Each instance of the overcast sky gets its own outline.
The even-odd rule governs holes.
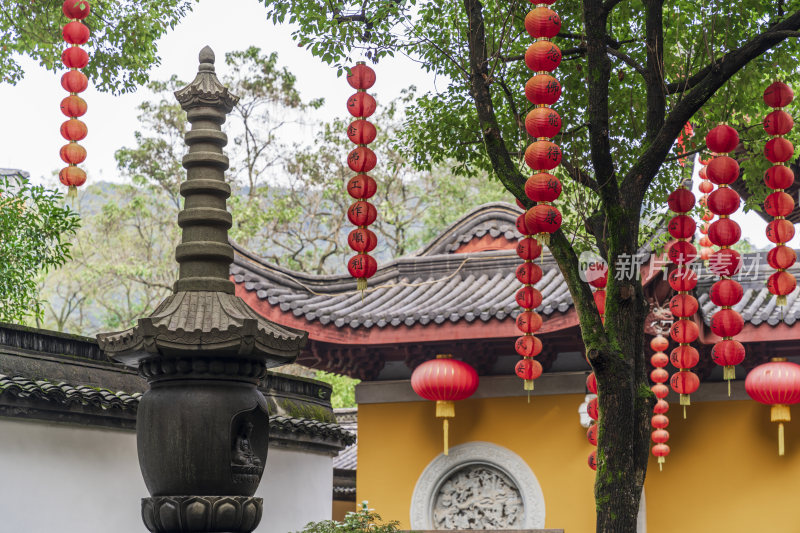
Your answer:
[[[175,73],[183,80],[191,80],[198,69],[197,54],[204,45],[209,44],[216,52],[218,73],[223,67],[223,57],[226,52],[257,46],[266,52],[277,51],[280,64],[295,73],[299,89],[304,99],[324,97],[327,104],[314,114],[320,123],[337,117],[348,117],[344,102],[353,91],[343,78],[338,78],[334,69],[323,64],[291,40],[291,26],[274,26],[266,19],[264,7],[256,0],[204,0],[173,30],[158,43],[162,64],[152,70],[151,78],[164,79]],[[64,165],[57,153],[65,142],[58,131],[65,118],[58,107],[66,92],[60,87],[60,74],[47,72],[33,62],[23,59],[26,74],[25,79],[15,86],[0,83],[0,101],[5,102],[4,111],[7,123],[0,153],[0,167],[28,170],[34,180],[57,185],[57,178],[53,175]],[[89,130],[89,136],[82,142],[89,155],[82,167],[87,171],[89,182],[102,180],[119,181],[113,153],[121,147],[134,145],[133,132],[138,128],[136,106],[151,96],[145,89],[118,97],[92,90],[90,81],[90,88],[82,94],[88,104],[88,111],[84,118]],[[434,79],[410,59],[399,57],[383,59],[376,67],[377,82],[370,92],[376,96],[379,104],[399,96],[401,90],[414,83],[422,94],[447,81]],[[742,226],[744,235],[759,247],[771,245],[764,235],[765,223],[754,213],[733,215]],[[800,243],[799,234],[792,243],[796,248]]]

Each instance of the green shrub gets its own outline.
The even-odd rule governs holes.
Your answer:
[[[399,522],[395,521],[383,522],[380,516],[374,510],[367,507],[367,503],[365,500],[358,511],[347,513],[343,522],[328,520],[308,523],[300,533],[396,533],[399,531]]]

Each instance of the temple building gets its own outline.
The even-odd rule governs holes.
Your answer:
[[[313,276],[277,267],[238,247],[231,273],[238,294],[261,315],[277,323],[309,331],[309,342],[297,361],[304,365],[357,377],[358,429],[356,493],[350,504],[365,500],[385,518],[399,520],[403,529],[515,529],[550,528],[581,533],[595,528],[594,473],[586,464],[592,447],[586,439],[587,366],[576,313],[567,287],[552,257],[546,251],[539,263],[545,275],[536,285],[544,297],[538,311],[544,322],[538,333],[545,347],[538,359],[545,369],[529,397],[514,373],[517,305],[513,297],[520,284],[513,273],[520,261],[514,250],[519,237],[514,222],[520,211],[510,204],[494,203],[474,209],[419,251],[381,266],[363,297],[350,276]],[[718,339],[708,326],[715,307],[707,295],[715,278],[702,269],[697,290],[700,364],[694,369],[703,381],[684,417],[675,395],[670,392],[670,454],[661,472],[652,457],[640,509],[639,532],[668,533],[676,532],[675,513],[679,508],[681,533],[716,531],[785,531],[798,521],[792,495],[800,468],[800,424],[786,424],[787,455],[778,457],[775,425],[770,423],[769,408],[750,400],[743,387],[746,371],[777,356],[800,362],[800,329],[793,327],[800,316],[799,289],[790,295],[786,307],[777,307],[764,282],[771,271],[763,253],[744,254],[744,269],[737,279],[744,287],[744,299],[734,308],[744,316],[745,328],[736,338],[746,346],[747,357],[738,370],[730,396],[720,368],[710,360],[710,349]],[[450,424],[450,454],[442,455],[442,422],[434,417],[434,405],[418,397],[410,388],[410,376],[416,366],[442,352],[473,365],[481,380],[475,395],[456,404],[456,417]],[[645,328],[648,338],[668,328],[672,318],[667,304],[673,293],[665,278],[666,262],[651,254],[640,269],[651,311]],[[790,271],[800,275],[797,264]]]

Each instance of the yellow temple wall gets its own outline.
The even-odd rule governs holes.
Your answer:
[[[672,451],[661,473],[652,457],[645,486],[647,533],[706,533],[714,531],[743,532],[800,533],[800,506],[796,500],[800,483],[800,420],[786,425],[786,456],[777,456],[777,426],[769,422],[769,407],[750,401],[695,402],[688,410],[688,419],[682,419],[679,406],[673,404],[670,413],[670,444]],[[456,403],[456,418],[450,424],[450,446],[473,441],[486,441],[505,447],[520,456],[533,469],[544,494],[547,528],[562,528],[568,533],[594,532],[595,515],[593,493],[594,473],[585,462],[592,448],[585,438],[585,430],[579,425],[578,406],[584,401],[583,393],[532,397],[529,405],[522,397],[472,399]],[[422,471],[442,450],[442,421],[435,419],[433,402],[366,403],[359,406],[357,501],[365,500],[386,520],[399,520],[403,529],[410,529],[409,509],[414,487]]]

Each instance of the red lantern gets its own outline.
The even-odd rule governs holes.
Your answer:
[[[62,11],[67,18],[81,20],[87,17],[91,10],[89,2],[82,0],[65,0],[62,6]]]
[[[561,84],[553,77],[547,74],[539,74],[530,78],[526,84],[525,89],[526,98],[534,105],[551,105],[557,102],[560,97],[562,91]]]
[[[477,372],[468,364],[457,360],[451,359],[449,355],[437,355],[436,359],[424,362],[415,369],[411,377],[411,385],[416,394],[428,400],[436,402],[436,416],[444,419],[443,423],[444,437],[444,454],[448,455],[448,418],[455,417],[455,409],[454,402],[469,398],[477,389],[479,382]]]
[[[787,106],[793,99],[794,95],[792,90],[789,86],[782,82],[776,81],[767,87],[763,94],[764,102],[769,106],[775,108],[779,108]]]
[[[516,227],[519,233],[525,236],[535,235],[539,231],[534,228],[528,227],[525,221],[525,217],[524,213],[518,216],[516,220]]]
[[[675,317],[691,317],[698,311],[698,302],[694,296],[687,294],[679,294],[670,299],[670,310]]]
[[[662,399],[658,399],[656,403],[653,410],[655,414],[664,414],[668,412],[669,408],[669,403]]]
[[[662,399],[666,397],[669,393],[669,388],[663,384],[658,383],[650,387],[652,391],[657,398]]]
[[[713,361],[718,365],[725,367],[733,367],[743,362],[745,355],[745,348],[740,342],[730,339],[726,339],[715,344],[712,349],[711,356]],[[731,378],[735,377],[735,370]]]
[[[353,116],[366,118],[372,115],[376,109],[377,104],[374,97],[365,92],[359,91],[348,98],[347,103],[348,112]]]
[[[753,399],[763,404],[771,405],[771,422],[779,422],[779,455],[784,455],[784,432],[783,423],[790,421],[790,405],[800,402],[800,365],[789,362],[782,358],[773,358],[771,362],[760,365],[753,369],[747,376],[745,382],[745,388],[748,395]]]
[[[377,272],[377,264],[374,258],[366,254],[361,253],[351,257],[348,261],[348,271],[352,277],[360,279],[366,279],[371,277]]]
[[[780,245],[770,250],[767,255],[767,263],[773,268],[777,270],[785,270],[791,267],[796,261],[796,254],[794,250],[784,245]]]
[[[712,285],[710,293],[710,298],[715,305],[722,307],[730,307],[740,302],[743,296],[743,288],[737,281],[730,279],[721,279]]]
[[[667,442],[669,438],[669,434],[666,430],[662,429],[657,429],[651,433],[651,440],[656,443],[661,444]]]
[[[60,130],[63,138],[72,141],[79,141],[85,138],[88,132],[86,125],[82,121],[75,119],[71,119],[62,123]]]
[[[540,329],[542,325],[542,321],[541,317],[538,313],[531,311],[526,311],[521,313],[517,316],[516,323],[517,328],[524,333],[534,333]]]
[[[668,427],[669,423],[669,419],[662,414],[655,414],[651,419],[651,426],[660,429],[664,429]]]
[[[376,75],[373,69],[372,69],[363,62],[359,62],[353,67],[352,67],[347,75],[347,82],[353,89],[364,90],[371,88],[374,84],[376,80]]]
[[[587,406],[587,413],[589,417],[593,420],[597,421],[599,418],[599,408],[598,399],[595,397],[590,400]]]
[[[76,143],[68,143],[60,148],[60,158],[66,163],[74,165],[82,163],[87,158],[87,153],[84,147]]]
[[[59,179],[62,184],[71,188],[80,186],[84,184],[87,178],[86,173],[81,169],[75,166],[69,166],[62,169],[59,173]]]
[[[536,107],[527,114],[525,122],[526,130],[528,134],[535,138],[551,138],[555,136],[560,132],[562,125],[562,121],[558,113],[553,109],[546,107]]]
[[[741,228],[736,222],[729,218],[722,218],[712,223],[709,228],[708,235],[708,240],[712,243],[718,246],[730,246],[738,242],[741,235]]]
[[[652,454],[656,457],[659,465],[659,469],[661,470],[666,457],[670,454],[670,447],[666,444],[661,443],[653,446],[652,450]]]
[[[695,288],[698,280],[698,275],[693,269],[685,267],[679,267],[669,273],[668,277],[668,281],[672,289],[680,292],[685,291],[689,291]]]
[[[702,248],[706,248],[712,246],[712,242],[708,236],[704,236],[699,240],[699,244]]]
[[[561,26],[561,21],[559,15],[551,9],[543,7],[536,7],[529,12],[526,16],[524,22],[525,27],[530,36],[534,38],[553,38],[559,33]]]
[[[69,95],[62,100],[60,106],[63,114],[68,117],[79,117],[84,115],[87,110],[87,104],[82,98],[76,95]]]
[[[555,200],[560,196],[562,189],[560,180],[551,174],[547,173],[537,173],[526,180],[525,191],[529,199],[535,202],[551,202]]]
[[[712,129],[706,136],[706,145],[710,151],[718,153],[727,153],[732,151],[739,145],[739,137],[737,131],[733,128],[727,125],[719,125]]]
[[[587,461],[588,464],[591,469],[596,471],[597,467],[597,450],[593,450],[589,455]]]
[[[779,271],[772,274],[768,279],[767,285],[770,293],[777,296],[776,304],[780,306],[786,305],[786,296],[792,293],[796,287],[796,280],[794,276],[785,271]]]
[[[782,110],[775,110],[766,116],[763,123],[764,130],[770,135],[774,136],[787,134],[793,127],[793,119],[788,113]]]
[[[540,363],[534,359],[526,358],[517,362],[515,366],[515,372],[518,377],[526,381],[532,381],[541,376],[543,369]]]
[[[788,161],[792,156],[794,152],[794,148],[792,144],[788,139],[781,137],[776,137],[766,142],[764,149],[764,155],[771,163],[780,163]]]
[[[531,262],[525,262],[517,267],[516,272],[516,276],[520,283],[533,285],[539,281],[542,277],[542,269],[537,265]]]
[[[713,191],[713,184],[705,178],[702,178],[705,180],[700,183],[699,188],[699,189],[702,193],[707,194]]]
[[[790,195],[782,191],[778,191],[768,195],[764,202],[765,211],[770,215],[774,217],[784,217],[789,215],[794,208],[794,200]]]
[[[377,245],[377,236],[370,230],[366,228],[356,228],[349,233],[348,240],[348,244],[353,251],[360,252],[371,252]]]
[[[693,262],[697,256],[697,252],[694,245],[687,241],[676,241],[671,244],[668,250],[668,257],[674,264],[683,265]]]
[[[658,383],[662,383],[666,382],[669,378],[669,373],[663,368],[656,368],[651,371],[650,376],[651,381]]]
[[[729,215],[733,213],[739,208],[740,202],[740,196],[736,191],[728,187],[721,187],[709,195],[708,200],[709,209],[716,215]]]
[[[661,368],[665,367],[669,362],[669,358],[666,354],[660,351],[653,354],[650,359],[651,363],[654,367]]]
[[[368,172],[376,166],[377,158],[374,152],[369,148],[365,146],[359,146],[351,151],[348,156],[347,162],[350,169],[359,173]]]
[[[559,66],[562,56],[560,49],[556,45],[549,41],[545,40],[538,40],[529,46],[525,54],[524,59],[527,67],[531,70],[537,72],[545,71],[550,72],[554,70]]]
[[[607,286],[608,276],[608,266],[604,263],[593,263],[595,264],[590,264],[586,272],[587,281],[593,288],[602,289]]]
[[[350,195],[352,197],[356,199],[367,199],[372,197],[375,193],[377,189],[377,185],[373,178],[365,174],[358,174],[349,180],[347,187],[347,191]]]
[[[535,170],[550,170],[559,165],[562,159],[562,153],[560,147],[556,144],[549,141],[539,140],[529,145],[525,152],[525,162],[531,168]]]
[[[542,297],[541,292],[530,286],[525,286],[518,290],[515,297],[516,301],[520,307],[527,309],[536,309],[542,302]]]
[[[772,167],[771,167],[765,172],[764,181],[768,188],[775,190],[789,188],[794,182],[794,173],[790,168],[782,165],[777,165]]]
[[[357,201],[350,206],[347,212],[347,216],[351,223],[357,226],[366,226],[371,224],[377,219],[377,212],[374,206],[370,203],[366,201]]]
[[[650,348],[657,352],[662,352],[666,350],[669,346],[669,342],[666,338],[659,334],[653,338],[650,342]]]
[[[375,140],[377,133],[375,126],[366,120],[361,119],[352,122],[348,127],[347,132],[348,137],[353,143],[361,145],[362,144],[369,144]]]
[[[713,333],[721,337],[733,337],[739,334],[743,328],[744,324],[742,317],[738,312],[732,309],[723,308],[717,311],[712,317],[710,327]]]
[[[595,373],[591,372],[587,377],[586,382],[586,388],[589,392],[593,394],[597,394],[597,382]]]
[[[775,219],[768,224],[766,231],[766,235],[771,242],[776,243],[784,243],[789,241],[794,237],[795,233],[794,225],[789,220],[783,219]]]
[[[687,345],[681,345],[672,350],[669,357],[670,361],[674,367],[684,369],[693,368],[699,363],[699,353],[694,347]]]
[[[695,206],[695,196],[690,190],[683,188],[678,188],[669,195],[668,204],[670,210],[677,213],[684,213],[689,211]]]
[[[742,260],[740,254],[735,250],[728,248],[723,248],[713,253],[709,260],[709,270],[714,274],[721,277],[729,277],[739,272],[742,266]]]
[[[689,344],[695,341],[699,335],[698,325],[691,321],[685,320],[679,320],[674,323],[670,329],[670,335],[672,339],[680,344]]]
[[[587,431],[587,439],[592,446],[597,446],[598,424],[592,424]]]
[[[69,68],[79,68],[77,69],[85,68],[88,64],[89,57],[86,51],[78,47],[69,47],[62,52],[61,59],[65,66]]]
[[[690,404],[689,396],[695,392],[696,392],[699,387],[699,379],[697,375],[690,371],[686,370],[682,370],[673,374],[670,380],[670,384],[673,390],[680,395],[680,404],[685,406]]]
[[[562,220],[561,214],[555,206],[544,204],[539,204],[530,209],[526,214],[526,224],[529,221],[542,232],[550,234],[555,232],[560,228]]]
[[[67,43],[75,45],[83,45],[88,41],[90,34],[89,28],[80,22],[74,21],[65,25],[62,30],[62,34],[63,38]]]
[[[62,75],[61,82],[62,87],[67,91],[73,93],[79,93],[85,91],[88,86],[88,79],[82,72],[75,70],[70,70]]]
[[[542,247],[535,239],[529,238],[519,240],[516,250],[518,256],[525,260],[534,260],[540,256],[542,252]]]
[[[680,239],[685,239],[694,235],[696,228],[696,224],[692,218],[686,215],[677,215],[670,220],[668,227],[668,231],[673,238]]]
[[[738,177],[740,173],[740,168],[738,162],[733,158],[726,156],[720,156],[714,158],[707,167],[707,175],[709,180],[713,183],[719,185],[733,183]]]
[[[526,335],[518,338],[515,344],[515,349],[520,356],[527,357],[534,357],[541,353],[543,346],[541,341],[538,337],[530,335]]]
[[[606,290],[598,290],[593,293],[593,297],[597,308],[600,315],[605,315],[606,294]]]

